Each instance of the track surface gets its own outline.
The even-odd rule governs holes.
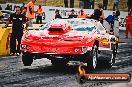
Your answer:
[[[73,63],[69,63],[69,65],[65,68],[57,68],[53,66],[52,65],[50,60],[44,59],[34,60],[32,66],[28,67],[23,66],[21,59],[21,56],[17,57],[18,56],[10,56],[6,57],[1,57],[0,60],[0,87],[104,87],[102,86],[108,87],[112,87],[110,86],[116,83],[113,83],[101,82],[91,83],[80,84],[76,81],[75,74],[76,74],[78,69],[78,65]],[[132,74],[132,43],[120,43],[118,51],[118,56],[117,54],[116,62],[112,68],[111,69],[103,68],[99,68],[96,70],[92,72],[95,73],[128,73]]]

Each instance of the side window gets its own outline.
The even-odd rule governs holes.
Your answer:
[[[99,29],[95,26],[96,32],[99,33],[100,33]]]
[[[51,23],[48,23],[46,24],[40,28],[40,30],[44,30],[49,28],[49,24]]]
[[[97,23],[97,29],[100,34],[105,34],[106,32],[105,28],[103,27],[101,23]]]

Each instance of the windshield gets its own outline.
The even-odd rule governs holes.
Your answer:
[[[79,21],[71,20],[66,21],[69,23],[74,27],[79,25],[86,24],[85,21]]]
[[[54,23],[57,24],[67,23],[66,20],[62,19],[57,19],[53,20],[47,23],[39,29],[42,30],[49,29],[50,25]]]
[[[52,21],[45,24],[45,25],[40,28],[40,30],[44,30],[49,28],[49,26],[52,22]]]
[[[71,25],[72,29],[78,31],[82,31],[93,32],[97,31],[96,26],[96,25],[88,21],[84,20],[77,20],[73,19],[75,20],[69,19],[65,20],[67,19],[56,19],[58,20],[53,20],[47,23],[41,28],[39,29],[43,30],[47,29],[45,30],[49,29],[50,25],[53,23],[61,23],[59,24],[63,23],[67,23]]]
[[[77,27],[79,28],[75,28],[74,30],[81,31],[86,31],[91,32],[95,30],[95,27]]]

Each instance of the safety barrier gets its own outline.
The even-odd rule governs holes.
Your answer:
[[[7,28],[0,28],[0,56],[8,55],[10,52],[10,37],[11,31],[11,27]]]
[[[5,26],[2,24],[0,24],[0,56],[5,56],[10,54],[10,38],[12,30],[11,25],[9,25],[10,27],[5,28],[1,28]],[[42,28],[42,24],[33,24],[33,27],[29,27],[28,30],[36,30],[40,28],[41,26]],[[26,32],[25,30],[24,33]],[[24,24],[24,26],[25,26],[25,25]]]

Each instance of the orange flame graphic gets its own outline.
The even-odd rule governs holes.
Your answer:
[[[79,70],[79,74],[84,75],[86,74],[86,72],[84,68],[81,67],[84,65],[80,65],[78,69]]]

